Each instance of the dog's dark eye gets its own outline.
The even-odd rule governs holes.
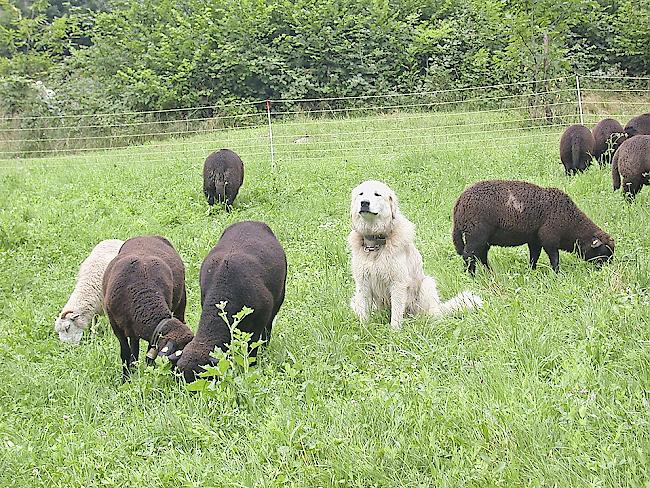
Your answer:
[[[378,197],[382,197],[381,196],[379,193],[375,192],[374,195]]]
[[[363,192],[362,192],[358,194],[360,195],[358,196],[362,196],[363,194]]]

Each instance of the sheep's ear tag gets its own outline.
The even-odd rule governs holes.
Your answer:
[[[596,248],[602,245],[602,243],[598,238],[594,238],[591,244],[591,248]]]

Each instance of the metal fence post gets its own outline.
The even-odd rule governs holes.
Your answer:
[[[582,103],[581,96],[580,84],[579,80],[579,76],[580,75],[576,74],[576,86],[578,105],[579,110],[580,124],[584,125],[584,119]]]
[[[274,172],[275,170],[275,160],[273,140],[272,126],[271,117],[271,110],[270,112],[271,102],[267,98],[266,103],[267,115],[269,130],[270,155],[271,161],[271,167]]]

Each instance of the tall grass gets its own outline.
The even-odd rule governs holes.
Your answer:
[[[5,486],[392,486],[643,486],[650,478],[650,310],[648,294],[650,283],[650,188],[642,191],[632,206],[611,190],[609,168],[593,167],[575,178],[565,178],[558,156],[558,131],[538,128],[532,137],[505,143],[481,134],[451,133],[446,145],[425,144],[427,133],[413,122],[412,131],[393,131],[400,127],[386,117],[276,126],[278,142],[287,142],[272,173],[267,153],[244,149],[267,137],[264,128],[217,132],[182,141],[184,150],[144,147],[5,163],[0,172],[0,477]],[[190,393],[164,369],[148,370],[140,364],[130,383],[121,385],[118,344],[105,317],[100,319],[96,335],[87,335],[77,348],[58,343],[53,320],[73,288],[77,266],[99,240],[155,233],[168,237],[184,259],[187,268],[188,322],[195,329],[200,314],[198,267],[227,224],[247,219],[267,221],[288,252],[287,300],[279,313],[270,345],[260,353],[260,365],[240,385],[236,396],[210,398]],[[474,279],[466,274],[450,240],[451,210],[456,198],[469,183],[486,178],[515,178],[564,189],[593,220],[616,239],[615,261],[600,270],[568,253],[561,254],[561,273],[553,274],[544,255],[536,272],[527,268],[527,248],[493,248],[490,257],[494,272],[479,271]],[[349,227],[349,190],[363,179],[382,179],[396,189],[403,213],[417,225],[417,242],[428,273],[436,276],[443,298],[468,288],[482,296],[486,306],[477,312],[436,320],[421,317],[408,319],[399,333],[390,332],[387,315],[376,314],[370,324],[360,325],[347,306],[353,289],[345,240]],[[201,163],[210,150],[226,146],[242,152],[247,176],[232,213],[214,212],[208,217],[201,189]],[[382,137],[359,134],[367,127],[387,131]],[[334,142],[333,132],[358,134]],[[294,137],[309,135],[305,144],[293,144]]]

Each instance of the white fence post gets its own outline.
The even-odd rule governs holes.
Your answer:
[[[270,109],[271,105],[270,100],[266,100],[267,115],[269,130],[270,155],[271,161],[271,167],[274,172],[275,170],[275,158],[274,153],[273,136],[272,129],[271,114]]]
[[[582,105],[581,94],[579,79],[579,75],[577,73],[576,75],[576,86],[578,105],[579,110],[580,124],[584,125],[584,118]]]

